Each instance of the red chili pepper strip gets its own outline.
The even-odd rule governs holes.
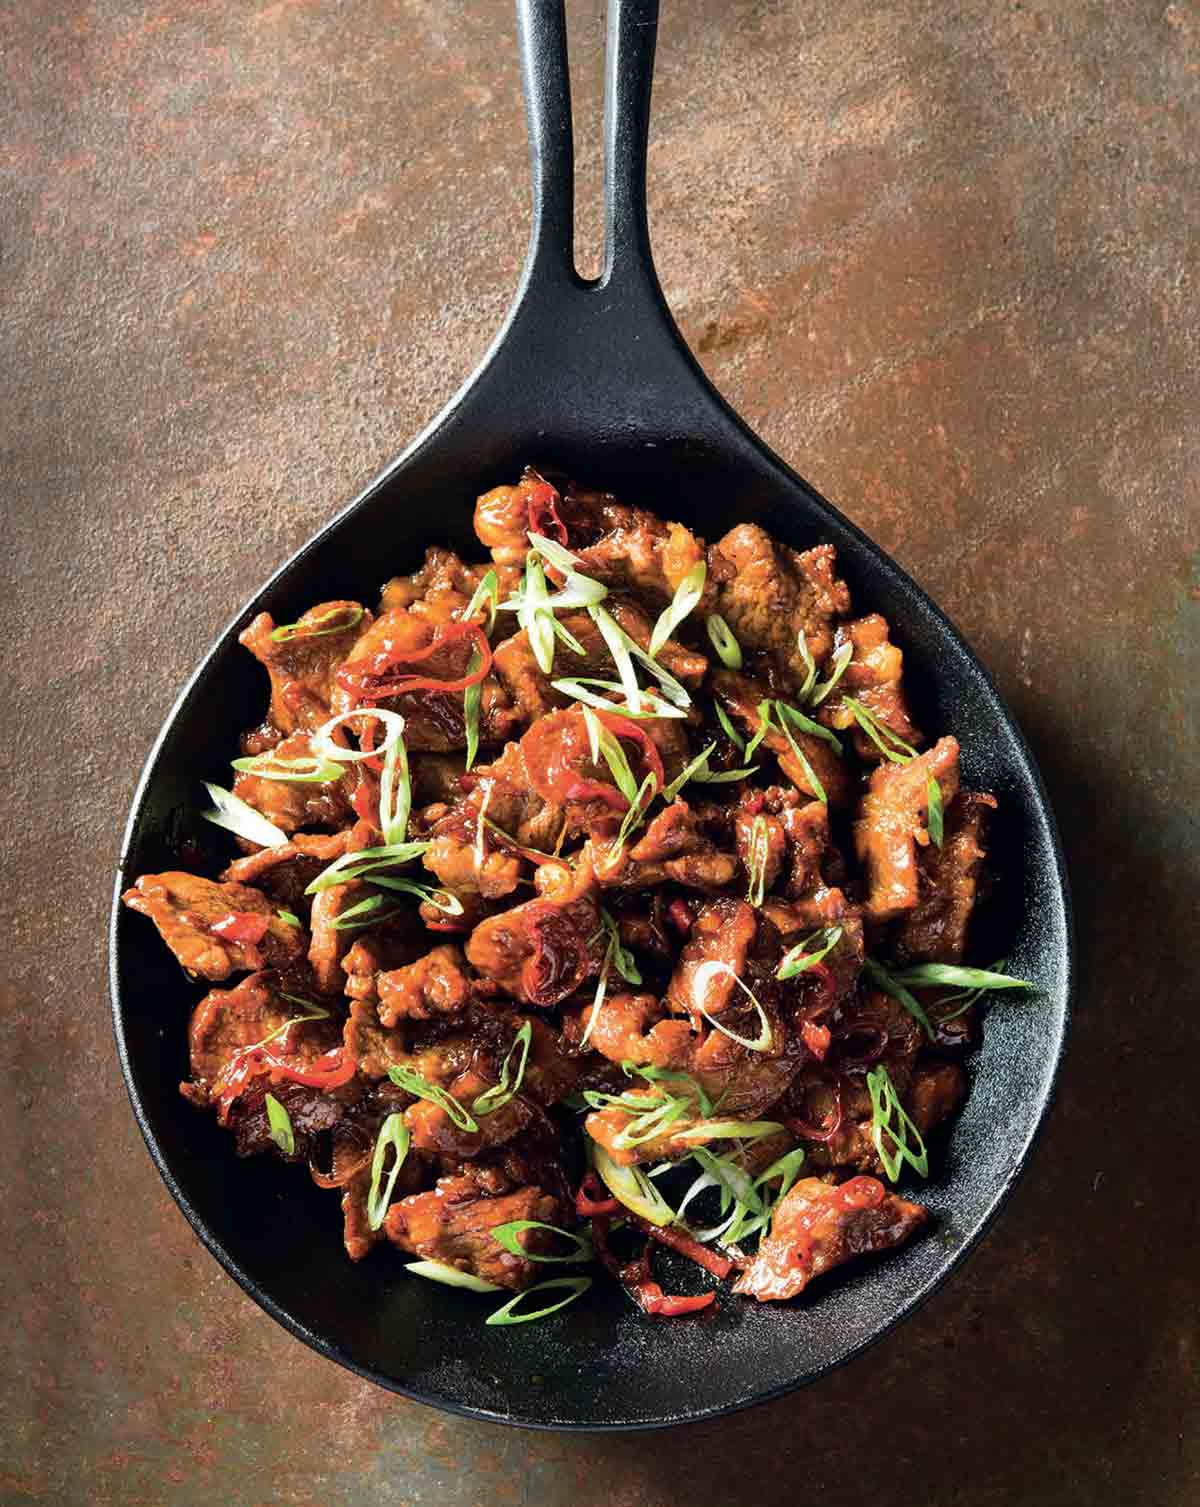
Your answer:
[[[591,1218],[598,1215],[616,1215],[621,1207],[615,1198],[606,1195],[607,1191],[595,1172],[589,1171],[584,1177],[575,1196],[575,1206],[577,1215],[581,1218]]]
[[[729,1258],[709,1249],[685,1234],[670,1227],[657,1227],[634,1215],[633,1222],[640,1226],[650,1238],[688,1257],[720,1280],[725,1278],[735,1263]]]
[[[374,828],[378,829],[380,824],[379,811],[379,788],[375,781],[364,775],[351,799],[352,808],[361,821],[367,822]]]
[[[580,779],[572,784],[565,793],[567,800],[582,802],[595,799],[602,801],[614,810],[623,813],[629,809],[629,802],[623,794],[613,786],[600,782]]]
[[[345,665],[337,672],[337,684],[358,697],[360,702],[372,702],[424,689],[442,692],[462,691],[484,680],[492,667],[492,650],[482,626],[476,622],[448,624],[433,642],[421,650],[411,651],[398,649],[381,651],[367,669],[353,664]],[[467,636],[472,637],[481,661],[474,670],[455,680],[409,675],[380,679],[393,664],[421,662],[429,658],[446,644]],[[373,685],[367,685],[370,680],[378,681]]]
[[[549,537],[552,528],[559,544],[566,547],[569,537],[567,529],[558,512],[560,497],[557,489],[543,480],[537,482],[531,487],[528,504],[528,530]],[[542,518],[543,510],[551,522],[547,523]]]
[[[348,1083],[357,1070],[357,1061],[338,1047],[302,1067],[295,1066],[260,1045],[245,1049],[224,1073],[225,1082],[217,1096],[219,1110],[218,1121],[224,1124],[232,1102],[240,1096],[252,1078],[268,1073],[275,1079],[292,1081],[327,1092]]]
[[[597,1215],[592,1217],[591,1226],[594,1247],[598,1258],[608,1271],[619,1281],[633,1301],[647,1313],[667,1317],[676,1316],[706,1308],[715,1301],[716,1293],[712,1292],[694,1297],[677,1296],[664,1294],[659,1284],[653,1280],[649,1258],[649,1241],[638,1259],[623,1266],[619,1264],[607,1245],[608,1217]]]
[[[230,942],[252,946],[262,942],[269,928],[269,917],[253,912],[231,912],[210,925],[209,930],[215,934]]]
[[[716,1294],[713,1290],[697,1296],[665,1295],[657,1282],[649,1281],[628,1289],[646,1314],[667,1317],[678,1316],[707,1308],[715,1302]]]
[[[876,1207],[882,1202],[885,1192],[883,1184],[877,1179],[869,1176],[856,1176],[839,1186],[837,1191],[844,1206],[852,1209]]]
[[[424,921],[425,929],[440,932],[464,932],[471,929],[470,924],[456,921]]]
[[[823,1062],[832,1039],[830,1030],[826,1027],[806,1019],[801,1023],[801,1036],[805,1045],[813,1057]]]
[[[657,747],[646,730],[640,727],[632,720],[613,713],[597,711],[596,715],[603,726],[618,736],[638,743],[648,772],[653,773],[657,783],[657,788],[661,790],[666,783],[661,756]]]

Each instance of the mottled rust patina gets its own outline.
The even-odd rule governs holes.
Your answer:
[[[1197,1500],[1195,1113],[1198,619],[1200,11],[1194,2],[702,0],[664,6],[651,162],[651,214],[662,281],[685,332],[718,385],[766,439],[902,561],[971,637],[1028,731],[1052,788],[1075,878],[1084,974],[1063,1088],[1041,1151],[996,1232],[943,1293],[869,1354],[803,1395],[657,1439],[537,1437],[443,1417],[377,1391],[298,1345],[242,1295],[197,1244],[141,1149],[113,1054],[104,983],[104,921],[118,836],[137,768],[181,680],[216,630],[269,572],[433,414],[486,348],[514,286],[528,225],[525,151],[509,0],[29,2],[0,9],[0,422],[8,759],[2,1048],[7,1176],[0,1499],[7,1503],[568,1504],[782,1503],[1185,1507]],[[583,106],[595,103],[601,6],[572,3]],[[581,106],[585,186],[595,183],[596,123]]]

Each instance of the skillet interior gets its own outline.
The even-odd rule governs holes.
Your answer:
[[[238,733],[261,718],[266,688],[261,668],[236,644],[236,632],[262,607],[286,621],[314,602],[341,596],[372,601],[386,576],[416,568],[427,544],[444,543],[480,558],[471,527],[474,497],[534,461],[683,521],[712,541],[739,520],[757,520],[794,547],[831,540],[859,611],[881,610],[906,654],[906,677],[919,721],[960,738],[965,783],[1001,797],[994,833],[999,895],[975,958],[1006,957],[1010,970],[1036,983],[1036,998],[1004,1001],[989,1013],[968,1100],[919,1195],[934,1213],[933,1232],[871,1264],[838,1268],[798,1304],[760,1306],[731,1298],[709,1320],[648,1321],[607,1281],[549,1322],[487,1330],[479,1298],[408,1278],[386,1251],[356,1265],[343,1258],[338,1200],[276,1162],[235,1160],[226,1134],[181,1101],[187,1011],[201,994],[139,919],[114,903],[110,975],[117,1042],[137,1118],[160,1172],[202,1240],[254,1299],[308,1344],[387,1387],[448,1409],[531,1426],[600,1429],[681,1423],[746,1405],[812,1380],[883,1334],[941,1282],[981,1233],[1018,1177],[1047,1108],[1066,1030],[1071,980],[1071,929],[1066,884],[1052,816],[1027,748],[990,682],[955,631],[910,580],[776,458],[742,424],[706,381],[674,328],[650,264],[642,191],[654,0],[620,0],[610,9],[610,89],[622,96],[609,111],[610,247],[605,281],[585,286],[570,268],[570,139],[561,0],[520,0],[535,180],[534,236],[529,263],[512,314],[476,377],[400,460],[294,558],[221,635],[177,703],[141,778],[117,878],[117,894],[138,875],[222,851],[197,815],[201,778],[225,782]]]

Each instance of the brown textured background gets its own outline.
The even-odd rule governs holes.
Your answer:
[[[972,639],[1030,734],[1054,795],[1073,867],[1084,968],[1065,1081],[1043,1148],[997,1230],[946,1290],[876,1349],[808,1392],[733,1419],[657,1437],[550,1438],[452,1419],[390,1397],[306,1351],[254,1307],[203,1252],[159,1184],[134,1128],[111,1047],[101,941],[118,834],[137,769],[178,686],[211,636],[274,567],[431,417],[485,350],[515,283],[527,227],[525,148],[509,0],[30,0],[0,8],[0,406],[6,797],[1,1061],[5,1070],[0,1500],[5,1502],[660,1506],[686,1502],[898,1507],[1197,1503],[1196,887],[1200,344],[1196,307],[1200,153],[1200,9],[1194,1],[664,0],[651,163],[651,214],[662,281],[684,331],[718,385],[779,452],[897,555]],[[586,226],[594,228],[601,4],[573,3]]]

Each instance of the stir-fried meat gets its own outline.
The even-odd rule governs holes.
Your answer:
[[[860,1254],[878,1252],[903,1243],[928,1219],[928,1210],[885,1190],[874,1178],[858,1178],[834,1188],[816,1178],[803,1178],[794,1185],[774,1213],[770,1233],[761,1243],[758,1253],[735,1285],[735,1291],[764,1301],[788,1299],[800,1294],[812,1279]]]
[[[270,722],[282,735],[313,731],[330,716],[335,673],[372,622],[371,613],[365,613],[358,602],[337,601],[320,604],[301,615],[295,636],[279,641],[271,637],[277,626],[269,613],[260,613],[240,635],[239,640],[268,670],[271,685]]]
[[[340,827],[352,817],[349,796],[356,778],[353,772],[328,784],[296,783],[238,771],[233,786],[234,794],[261,813],[283,831],[290,834],[304,828]],[[264,757],[264,768],[278,761],[312,757],[309,731],[296,733],[279,741]]]
[[[776,542],[757,524],[739,524],[709,549],[709,572],[718,592],[716,609],[725,619],[743,648],[767,655],[784,688],[797,691],[806,677],[806,665],[798,646],[798,633],[805,632],[808,649],[818,664],[823,664],[832,649],[834,618],[850,610],[849,589],[834,573],[834,547],[823,544],[802,554]]]
[[[532,1262],[508,1252],[490,1233],[495,1227],[522,1219],[561,1225],[565,1213],[558,1199],[533,1186],[497,1198],[481,1198],[470,1178],[442,1178],[430,1191],[407,1197],[390,1207],[383,1226],[389,1239],[407,1253],[451,1267],[504,1288],[519,1290],[539,1279],[539,1268]],[[537,1251],[545,1248],[542,1242],[529,1238],[546,1234],[542,1231],[529,1231],[525,1239],[526,1248]]]
[[[945,807],[943,842],[939,848],[932,843],[918,852],[918,902],[899,925],[891,942],[898,958],[905,961],[933,961],[959,964],[965,955],[968,926],[975,905],[980,872],[987,854],[983,845],[991,812],[998,803],[990,794],[962,791]]]
[[[983,871],[992,796],[959,789],[959,745],[948,735],[926,750],[907,708],[901,651],[878,613],[853,617],[831,545],[796,552],[753,523],[736,524],[711,548],[682,524],[531,469],[477,499],[476,528],[494,563],[473,563],[435,545],[417,571],[387,581],[376,616],[351,602],[322,603],[280,635],[264,613],[242,635],[271,678],[270,714],[240,741],[256,772],[237,774],[235,792],[288,838],[269,849],[244,836],[219,881],[179,872],[143,876],[123,898],[152,919],[186,970],[214,982],[250,975],[207,994],[191,1015],[189,1099],[234,1132],[236,1149],[308,1164],[318,1186],[339,1191],[350,1260],[389,1244],[517,1291],[556,1271],[504,1250],[490,1232],[521,1217],[566,1227],[604,1190],[587,1178],[576,1137],[623,1166],[686,1161],[705,1144],[754,1179],[799,1147],[807,1176],[780,1201],[778,1171],[760,1189],[775,1215],[734,1290],[762,1300],[792,1297],[834,1264],[902,1242],[928,1216],[884,1188],[886,1131],[871,1098],[887,1082],[923,1139],[959,1109],[968,1081],[956,1058],[978,1040],[979,1018],[949,986],[911,984],[931,1027],[875,986],[878,963],[962,962]],[[682,686],[678,716],[661,717],[644,697],[630,710],[629,664],[608,645],[597,606],[556,611],[553,670],[543,671],[511,607],[464,616],[489,569],[504,603],[523,591],[533,544],[553,598],[567,574],[546,539],[568,550],[630,645],[637,686],[662,693],[655,666]],[[352,758],[332,783],[266,778],[311,755],[314,729],[347,713],[335,736]],[[400,1116],[409,1142],[400,1176],[371,1228],[372,1159],[388,1115]],[[383,725],[372,709],[401,713],[408,774],[395,787],[400,806],[381,801]],[[686,577],[706,565],[701,597],[647,662],[655,625]],[[341,857],[381,849],[382,865],[309,894],[317,875]],[[723,614],[745,657],[737,673],[710,651],[705,618]],[[901,742],[887,759],[858,724],[849,696]],[[826,681],[841,650],[839,681],[815,706],[804,688],[812,664]],[[478,685],[478,748],[466,769],[469,685]],[[267,1093],[287,1112],[295,1149],[269,1119]],[[941,796],[942,842],[930,835],[930,785]],[[711,1222],[718,1194],[701,1188],[698,1225]],[[626,1286],[649,1283],[649,1266],[624,1266]],[[683,1183],[669,1175],[654,1184],[671,1203]],[[591,1229],[600,1252],[608,1217],[597,1212]],[[544,1232],[531,1233],[525,1250],[548,1254]],[[770,1120],[745,1139],[729,1126]]]
[[[851,782],[843,761],[829,742],[790,726],[791,737],[807,762],[808,768],[797,758],[788,738],[779,728],[777,716],[773,715],[761,745],[774,755],[783,774],[798,790],[811,797],[820,797],[811,775],[816,777],[829,804],[836,808],[847,804],[852,792]],[[759,708],[772,694],[765,685],[742,674],[722,669],[712,674],[712,688],[735,725],[739,725],[750,738],[758,734],[761,723]],[[756,761],[761,758],[761,751],[756,749]]]
[[[181,871],[172,871],[154,875],[143,875],[122,897],[125,904],[153,921],[161,937],[187,972],[215,983],[238,971],[283,965],[301,955],[302,934],[277,916],[273,906],[259,890],[237,883],[220,883]]]
[[[888,921],[916,907],[920,898],[916,847],[928,845],[928,782],[935,779],[946,808],[959,790],[959,747],[956,739],[948,735],[926,752],[904,764],[883,763],[872,775],[854,827],[855,850],[868,875],[867,917],[874,922]]]
[[[703,543],[680,523],[665,523],[651,512],[621,504],[609,494],[569,487],[563,497],[562,512],[573,551],[579,556],[581,572],[610,586],[634,590],[659,605],[670,599],[691,570],[704,558]],[[707,586],[699,611],[711,611],[712,592]]]
[[[447,944],[436,948],[415,962],[378,976],[377,983],[379,1020],[389,1028],[404,1020],[426,1020],[435,1015],[452,1015],[460,1013],[471,1001],[471,988],[461,951],[454,945]]]
[[[340,1026],[331,1019],[299,1019],[306,1013],[303,1007],[285,998],[276,975],[266,971],[252,974],[231,989],[215,989],[206,994],[193,1011],[189,1027],[190,1083],[185,1086],[185,1096],[200,1104],[207,1103],[212,1086],[245,1050],[268,1041],[273,1054],[289,1060],[311,1061],[329,1051],[338,1041]]]
[[[859,757],[869,763],[878,763],[884,757],[878,747],[860,728],[843,700],[843,694],[851,694],[881,723],[909,745],[919,747],[922,740],[920,731],[911,720],[902,683],[902,651],[889,641],[889,624],[880,614],[871,614],[839,627],[835,636],[834,653],[848,643],[853,652],[835,690],[821,706],[818,719],[827,726],[852,733],[855,750]]]
[[[594,877],[585,862],[573,870],[567,864],[545,863],[538,869],[535,881],[539,897],[483,921],[472,933],[466,947],[467,958],[476,970],[495,981],[509,995],[528,1004],[550,1007],[569,997],[599,966],[598,934],[601,928]]]

